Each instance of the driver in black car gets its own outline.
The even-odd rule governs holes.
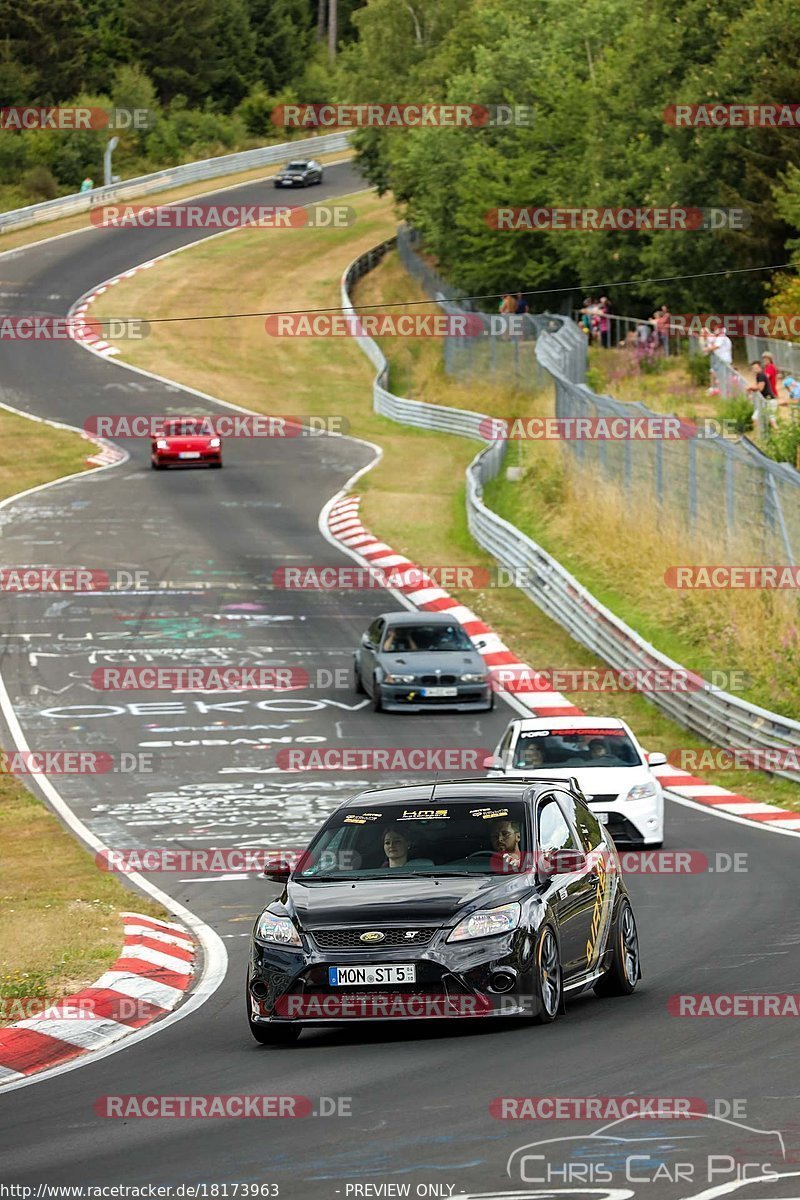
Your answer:
[[[497,860],[497,869],[503,872],[520,871],[522,855],[520,847],[521,829],[520,823],[503,817],[493,822],[490,831],[490,838],[492,849],[495,853],[492,858]]]

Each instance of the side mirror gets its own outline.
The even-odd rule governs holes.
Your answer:
[[[483,650],[487,645],[487,641],[483,638],[474,639],[473,643],[475,647],[479,652]]]
[[[651,753],[647,753],[645,757],[650,766],[658,766],[667,764],[668,760],[666,755],[660,752],[653,752]]]
[[[587,864],[587,856],[583,851],[568,849],[542,851],[539,857],[539,869],[541,874],[547,878],[560,874],[567,874],[585,871]]]
[[[275,883],[284,883],[288,880],[293,868],[291,863],[283,859],[274,859],[267,861],[263,874],[264,877]]]
[[[365,632],[361,639],[361,643],[362,647],[369,649],[374,649],[374,646],[369,637]]]
[[[482,762],[482,767],[487,770],[502,770],[503,766],[502,759],[497,756],[493,755],[484,758]]]

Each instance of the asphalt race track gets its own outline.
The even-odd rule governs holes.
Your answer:
[[[694,875],[636,875],[629,878],[643,946],[644,983],[631,999],[572,1001],[565,1017],[549,1028],[428,1023],[307,1032],[291,1050],[258,1047],[246,1028],[243,988],[247,938],[254,916],[278,888],[254,876],[158,874],[152,880],[218,931],[230,956],[225,982],[198,1011],[118,1053],[0,1096],[1,1177],[4,1184],[209,1184],[208,1195],[212,1184],[277,1184],[279,1197],[330,1200],[338,1196],[501,1194],[696,1196],[712,1187],[749,1200],[800,1195],[800,1134],[796,1036],[790,1019],[682,1019],[668,1014],[668,998],[677,993],[792,992],[799,976],[798,847],[795,839],[669,802],[666,847],[700,850],[717,869]],[[228,440],[223,471],[151,472],[148,441],[126,442],[128,462],[34,493],[1,511],[3,563],[41,562],[146,572],[151,585],[138,592],[2,597],[3,677],[30,747],[154,754],[154,772],[63,777],[56,786],[83,822],[110,847],[301,847],[337,798],[371,781],[359,773],[285,775],[273,761],[281,745],[492,747],[511,712],[500,703],[491,715],[380,716],[349,688],[320,686],[282,694],[104,693],[89,680],[98,665],[170,662],[349,669],[353,647],[372,615],[396,604],[382,592],[294,593],[271,588],[272,570],[291,563],[337,564],[345,559],[318,531],[319,510],[373,455],[366,445],[343,438]],[[4,343],[0,363],[0,399],[26,412],[78,425],[100,412],[197,412],[213,406],[89,354],[71,342]],[[0,287],[8,313],[66,313],[72,301],[104,279],[204,235],[202,231],[91,230],[0,257]],[[693,1096],[712,1114],[696,1121],[635,1121],[596,1143],[594,1178],[586,1172],[586,1137],[606,1122],[496,1120],[488,1108],[494,1097],[555,1096]],[[93,1110],[102,1095],[213,1094],[309,1096],[318,1115],[294,1119],[106,1119]],[[349,165],[329,166],[313,201],[353,191],[360,182]],[[265,201],[265,184],[225,192],[226,203]],[[513,1153],[531,1143],[579,1135],[585,1140]],[[741,1187],[725,1162],[751,1164]],[[785,1179],[755,1183],[767,1163]]]

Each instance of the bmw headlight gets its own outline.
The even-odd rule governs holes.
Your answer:
[[[158,439],[156,442],[156,447],[159,449],[168,449],[168,442],[163,439]]]
[[[479,683],[483,684],[487,682],[487,678],[486,674],[470,673],[460,675],[461,682],[466,683]]]
[[[514,902],[492,909],[478,911],[460,921],[447,938],[448,943],[487,937],[505,933],[517,928],[521,919],[521,904]]]
[[[634,786],[627,792],[626,800],[641,800],[653,797],[657,794],[657,785],[651,782]]]
[[[413,683],[415,678],[414,675],[396,674],[386,674],[384,677],[384,682],[392,684],[409,684]]]
[[[298,933],[291,919],[287,916],[280,916],[272,913],[267,910],[261,914],[256,924],[255,935],[262,940],[281,945],[301,946],[302,944]]]

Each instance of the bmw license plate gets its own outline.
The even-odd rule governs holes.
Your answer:
[[[414,964],[402,964],[390,966],[329,966],[329,986],[338,986],[355,985],[362,986],[381,986],[389,984],[414,983],[416,976],[416,968]]]
[[[423,697],[454,697],[458,695],[458,689],[454,687],[428,687],[422,689],[422,693]]]
[[[179,452],[179,459],[195,459],[200,458],[200,452],[191,451],[193,452]]]

